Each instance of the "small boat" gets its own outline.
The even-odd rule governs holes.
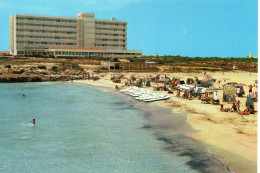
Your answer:
[[[144,88],[139,88],[135,86],[132,87],[130,87],[125,89],[119,90],[122,94],[123,93],[129,95],[133,97],[137,100],[148,102],[154,101],[165,100],[170,98],[172,97],[164,94],[158,94],[157,92],[149,90],[145,90]]]

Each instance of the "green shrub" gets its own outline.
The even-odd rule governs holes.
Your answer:
[[[45,66],[38,66],[39,69],[45,69],[46,71],[47,67]]]
[[[64,71],[65,70],[67,69],[72,70],[78,70],[82,71],[85,70],[76,63],[62,63],[60,67],[60,69]]]
[[[55,58],[55,56],[53,55],[48,55],[49,58]]]
[[[57,72],[58,72],[58,67],[57,66],[53,66],[51,69],[52,71]]]
[[[83,71],[84,69],[83,68],[79,66],[79,64],[74,63],[70,64],[72,65],[72,69]]]
[[[11,65],[5,65],[5,68],[11,68]]]

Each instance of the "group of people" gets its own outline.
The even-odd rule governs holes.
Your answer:
[[[240,101],[238,100],[235,104],[234,102],[231,108],[226,107],[228,108],[224,108],[223,103],[221,106],[220,111],[223,112],[233,112],[237,113],[241,115],[245,115],[254,114],[255,112],[253,108],[248,108],[243,110],[245,111],[241,111],[240,108]]]
[[[220,111],[225,112],[235,112],[240,111],[240,100],[236,100],[238,101],[235,103],[234,102],[231,108],[224,108],[222,103],[220,110]]]
[[[224,108],[223,104],[221,104],[221,106],[220,111],[223,112],[236,112],[240,111],[240,101],[238,100],[235,104],[234,102],[231,108]]]

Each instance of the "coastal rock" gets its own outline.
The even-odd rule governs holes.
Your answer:
[[[37,76],[34,76],[30,77],[26,76],[20,77],[20,76],[18,77],[0,77],[0,82],[10,83],[19,82],[42,82],[42,79],[41,78]]]

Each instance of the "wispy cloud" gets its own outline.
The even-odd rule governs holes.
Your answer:
[[[88,7],[97,10],[115,10],[123,8],[127,6],[143,2],[154,1],[152,0],[89,0],[85,1],[81,1]]]

